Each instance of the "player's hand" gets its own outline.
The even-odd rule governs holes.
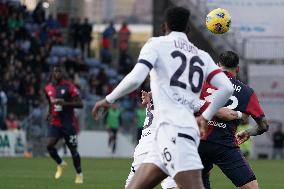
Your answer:
[[[53,103],[57,105],[59,105],[63,106],[65,102],[63,99],[54,99]]]
[[[207,127],[208,120],[207,120],[201,115],[197,117],[196,120],[199,128],[200,134],[200,138],[204,138],[205,137],[207,132],[208,126]]]
[[[101,117],[103,117],[110,106],[110,102],[109,104],[106,99],[104,99],[99,101],[95,104],[95,105],[92,110],[92,113],[93,117],[97,120]],[[101,110],[103,111],[100,111]]]
[[[236,134],[236,138],[238,145],[240,145],[247,141],[250,137],[249,133],[245,131],[241,131],[243,132],[240,132]]]
[[[142,90],[141,93],[142,93],[141,100],[142,98],[142,103],[143,105],[147,105],[151,103],[151,92],[147,92]]]

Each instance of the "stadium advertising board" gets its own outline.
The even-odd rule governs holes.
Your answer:
[[[22,156],[24,152],[26,144],[26,135],[24,131],[1,131],[0,134],[0,156]]]
[[[253,138],[252,154],[253,158],[266,157],[271,158],[272,154],[273,146],[272,137],[274,132],[276,131],[277,127],[282,127],[282,131],[284,132],[284,97],[284,66],[280,65],[249,65],[249,84],[255,91],[258,97],[263,108],[270,125],[269,132],[262,134],[264,135],[258,136]],[[251,121],[251,125],[255,125],[255,121]]]
[[[220,7],[226,9],[230,12],[232,19],[232,28],[240,32],[242,37],[257,36],[265,36],[284,37],[284,25],[282,24],[284,21],[284,17],[283,13],[284,7],[284,0],[223,0],[207,0],[206,2],[209,10]]]

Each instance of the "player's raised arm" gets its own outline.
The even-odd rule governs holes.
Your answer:
[[[207,72],[208,73],[207,78],[207,82],[208,82],[213,86],[217,88],[218,88],[218,90],[215,94],[215,98],[205,111],[201,115],[207,120],[211,120],[214,115],[218,110],[220,108],[225,104],[233,93],[234,89],[232,85],[232,84],[228,78],[218,67],[214,62],[210,56],[208,54],[208,60],[209,64]]]
[[[216,117],[223,120],[228,121],[239,119],[243,119],[242,120],[246,119],[248,115],[239,111],[235,111],[227,108],[226,107],[222,107],[215,113],[214,117]],[[210,104],[210,102],[203,100],[202,100],[198,99],[200,100],[195,100],[193,104],[193,109],[195,113],[197,116],[202,114],[207,108]]]
[[[109,108],[109,104],[113,103],[118,99],[127,94],[135,90],[141,85],[148,75],[155,63],[158,55],[153,47],[153,43],[151,39],[144,45],[144,46],[141,50],[138,61],[137,63],[133,69],[119,84],[110,94],[106,96],[106,98],[97,102],[94,107],[92,111],[93,116],[97,119],[100,115],[99,114],[99,109],[102,108],[105,110]]]

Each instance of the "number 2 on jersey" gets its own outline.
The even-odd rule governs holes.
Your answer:
[[[238,103],[238,99],[234,96],[231,96],[229,99],[229,101],[226,107],[227,108],[233,110],[238,107],[239,101]],[[208,88],[206,92],[209,94],[211,94],[206,97],[205,98],[206,101],[211,102],[214,100],[214,94],[216,91],[216,89]]]
[[[196,93],[200,92],[202,85],[204,76],[203,71],[200,66],[203,66],[204,64],[202,60],[197,56],[193,56],[189,62],[189,72],[188,79],[189,85],[190,85],[193,92]],[[179,81],[179,79],[184,72],[186,68],[187,64],[187,60],[185,55],[182,52],[178,51],[173,51],[171,54],[171,55],[174,59],[178,57],[180,58],[182,62],[180,66],[176,71],[171,78],[170,82],[170,86],[176,86],[181,88],[186,89],[187,84],[181,81]],[[197,86],[193,83],[193,77],[195,72],[197,72],[199,75],[199,80]],[[199,63],[201,65],[199,66],[195,65],[195,63]]]

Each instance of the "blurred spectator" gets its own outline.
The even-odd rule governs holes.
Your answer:
[[[101,62],[106,64],[109,65],[112,63],[112,55],[110,51],[110,49],[106,48],[103,47],[101,50],[100,58]]]
[[[48,17],[47,22],[46,20],[47,28],[52,29],[59,29],[59,25],[60,26],[58,21],[55,19],[54,19],[53,15],[50,14]]]
[[[87,49],[87,55],[90,56],[90,47],[92,39],[92,26],[89,22],[88,18],[85,18],[83,23],[80,28],[80,35],[81,33],[80,42],[81,49],[84,55],[84,52],[85,54]]]
[[[18,13],[18,16],[15,12],[13,15],[8,18],[8,28],[13,31],[17,31],[20,30],[21,26],[22,28],[24,24],[22,19],[20,15]]]
[[[73,43],[72,43],[74,48],[77,48],[78,46],[81,35],[80,34],[80,27],[81,23],[80,18],[74,18],[76,19],[72,19],[71,22],[69,31],[70,35],[70,39],[71,38]]]
[[[110,22],[109,24],[103,32],[102,35],[103,39],[102,37],[102,44],[103,48],[108,49],[112,47],[110,46],[114,47],[115,43],[115,41],[114,43],[116,31],[114,27],[113,22]]]
[[[112,62],[111,47],[112,45],[114,48],[115,42],[115,35],[116,31],[113,25],[113,22],[110,22],[110,23],[103,32],[102,35],[102,41],[101,58],[101,62],[110,65]]]
[[[120,54],[119,61],[119,66],[118,70],[120,74],[125,75],[129,73],[132,69],[134,65],[132,57],[127,52],[123,52],[125,53]]]
[[[38,24],[42,24],[45,20],[45,11],[42,5],[42,2],[39,2],[33,12],[33,18],[34,22]]]
[[[5,124],[6,124],[8,130],[16,130],[20,128],[20,125],[18,120],[17,119],[15,114],[14,113],[10,113],[5,120]]]
[[[102,96],[106,95],[107,86],[109,81],[107,74],[106,74],[104,69],[100,69],[100,70],[97,76],[96,89],[96,94],[100,96]]]
[[[0,115],[1,117],[5,117],[7,112],[7,96],[4,90],[3,91],[1,84],[0,87]]]
[[[109,133],[108,146],[112,149],[112,153],[115,153],[116,149],[117,133],[119,126],[120,128],[121,122],[121,113],[119,109],[117,104],[112,104],[112,105],[109,109],[105,117],[105,123]]]
[[[284,143],[284,134],[282,130],[282,125],[281,125],[279,126],[278,126],[276,131],[274,132],[273,137],[273,153],[272,158],[275,159],[276,159],[278,155],[282,160],[284,157],[283,151]]]
[[[7,98],[6,94],[3,90],[1,84],[0,86],[0,130],[6,130],[6,126],[4,120],[5,116],[6,118],[7,108]]]
[[[127,22],[123,22],[121,27],[118,33],[118,43],[120,54],[126,53],[128,49],[129,45],[129,41],[131,33],[128,27],[128,26]]]
[[[144,128],[144,123],[146,116],[145,105],[144,105],[141,103],[139,103],[138,107],[135,112],[136,116],[135,118],[135,122],[137,130],[137,142],[136,140],[137,144],[138,144],[142,134],[143,126]]]

